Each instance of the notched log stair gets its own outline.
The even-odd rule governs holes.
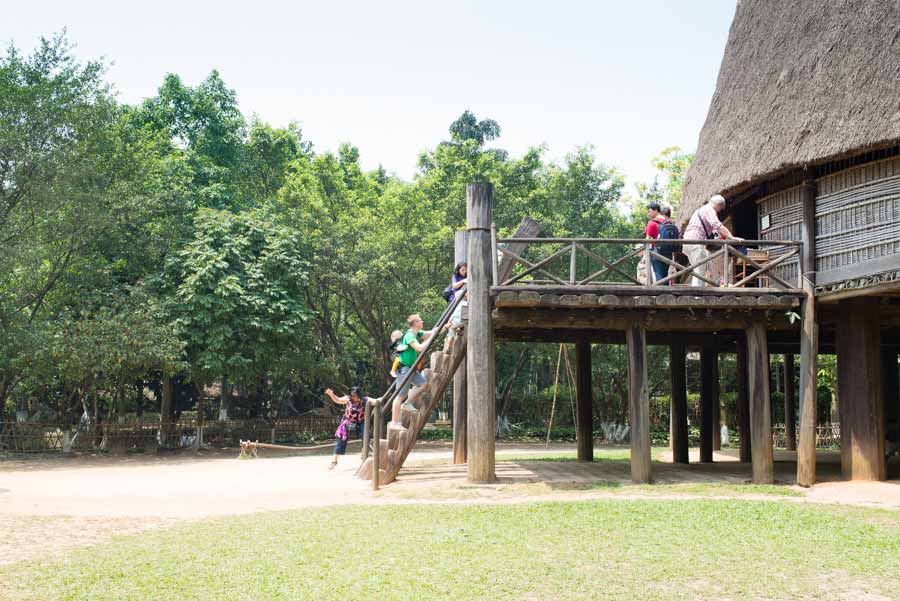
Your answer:
[[[458,367],[464,361],[466,353],[466,335],[463,327],[462,335],[445,338],[443,349],[432,352],[429,358],[429,367],[422,372],[428,383],[410,390],[408,399],[418,410],[418,414],[404,411],[402,415],[402,426],[389,422],[387,429],[387,439],[381,439],[380,456],[379,484],[386,484],[394,480],[415,443],[428,418],[442,398]],[[373,457],[369,456],[361,465],[357,472],[358,477],[368,480],[372,479]],[[385,411],[390,413],[390,407],[386,407]]]

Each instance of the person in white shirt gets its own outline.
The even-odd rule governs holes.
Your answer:
[[[742,241],[742,239],[734,236],[719,220],[718,215],[726,206],[726,200],[720,195],[713,195],[708,202],[696,210],[692,215],[687,226],[684,231],[683,240],[706,240],[716,238]],[[685,244],[682,249],[688,257],[691,265],[696,265],[708,257],[709,253],[704,244]],[[704,277],[707,275],[708,263],[697,268],[692,278],[692,286],[702,286],[706,283],[697,275]]]

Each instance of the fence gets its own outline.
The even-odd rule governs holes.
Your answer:
[[[53,423],[0,421],[0,453],[60,453],[94,451],[116,453],[139,452],[154,452],[159,448],[175,450],[196,447],[202,439],[204,445],[220,448],[238,447],[240,439],[299,445],[331,438],[341,419],[337,416],[305,416],[271,421],[250,420],[205,421],[200,429],[196,419],[184,419],[165,424],[150,422],[84,424],[76,425]]]

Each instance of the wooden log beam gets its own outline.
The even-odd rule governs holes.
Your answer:
[[[739,459],[740,463],[749,463],[751,459],[751,440],[748,373],[748,363],[746,338],[742,337],[737,343],[736,350],[736,381],[737,386],[736,397],[738,424],[740,442]]]
[[[721,423],[722,425],[721,412],[720,381],[720,374],[718,358],[718,348],[714,347],[715,354],[713,358],[712,365],[713,376],[712,381],[712,411],[713,415],[712,419],[713,423],[712,432],[712,448],[714,452],[721,450]]]
[[[795,384],[795,371],[794,354],[788,353],[784,355],[784,372],[783,377],[785,430],[786,446],[786,450],[791,451],[796,451],[796,416],[795,411],[796,403]]]
[[[800,357],[800,437],[797,458],[797,483],[801,486],[810,486],[815,483],[816,471],[816,409],[818,388],[817,379],[817,355],[819,351],[819,327],[817,319],[817,301],[815,295],[816,273],[816,222],[815,209],[816,187],[815,181],[810,177],[803,182],[800,190],[802,218],[801,223],[802,246],[799,266],[802,270],[801,284],[804,295],[801,306]]]
[[[536,238],[540,232],[541,226],[538,222],[529,217],[524,217],[520,223],[513,237],[514,238]],[[498,282],[505,282],[510,276],[516,262],[514,258],[504,253],[499,265],[498,272]],[[506,244],[505,248],[517,255],[521,255],[527,247],[528,242],[517,242],[513,241]]]
[[[685,346],[682,342],[670,344],[671,411],[671,430],[673,463],[689,464],[688,418],[687,403]]]
[[[700,389],[700,463],[706,463],[713,462],[713,442],[715,389],[717,385],[715,378],[715,364],[717,360],[715,348],[711,344],[706,344],[701,347],[700,356],[700,370],[701,374]]]
[[[843,477],[852,480],[884,480],[886,471],[884,451],[884,416],[881,389],[882,384],[878,308],[879,298],[854,298],[842,302],[843,316],[838,325],[837,339],[838,349],[838,392],[841,433],[841,460]]]
[[[465,464],[467,459],[467,367],[465,363],[456,370],[453,381],[453,464]],[[454,242],[455,263],[466,262],[468,258],[468,231],[456,231]],[[510,270],[513,263],[509,262]]]
[[[494,328],[492,322],[490,287],[492,276],[492,268],[497,256],[492,256],[490,230],[492,222],[492,186],[488,182],[467,185],[468,270],[467,287],[469,297],[467,333],[468,342],[467,363],[467,442],[468,446],[467,475],[469,481],[475,483],[491,483],[495,481],[495,436],[496,428]]]
[[[651,456],[649,410],[649,394],[646,339],[644,329],[638,324],[633,324],[626,332],[629,378],[630,419],[631,473],[632,481],[636,483],[648,483],[651,479]]]
[[[576,436],[577,446],[577,461],[588,462],[593,461],[593,408],[591,374],[591,343],[583,337],[576,342],[576,375],[575,373],[577,428]]]
[[[765,327],[761,324],[753,324],[747,331],[748,365],[749,398],[751,441],[751,451],[753,482],[757,484],[770,484],[774,482],[774,454],[771,421],[771,407],[769,389],[768,353]]]

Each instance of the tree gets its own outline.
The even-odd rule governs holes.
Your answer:
[[[495,139],[499,137],[502,132],[498,123],[492,119],[487,119],[479,121],[471,111],[466,110],[459,118],[450,125],[450,132],[452,137],[452,141],[456,143],[463,143],[467,141],[472,141],[476,142],[478,146],[482,146],[487,142]]]

